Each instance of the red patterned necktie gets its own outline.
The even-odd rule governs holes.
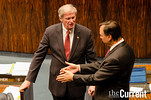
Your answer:
[[[68,29],[65,39],[65,45],[64,43],[65,52],[67,59],[68,60],[70,53],[70,40],[69,33],[70,33]]]
[[[110,51],[110,49],[109,49],[106,54],[105,57]]]

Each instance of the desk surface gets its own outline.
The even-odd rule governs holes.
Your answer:
[[[2,93],[5,89],[6,87],[11,86],[9,85],[0,84],[0,93]],[[12,85],[13,86],[19,87],[21,85]]]
[[[147,82],[150,83],[151,83],[151,72],[150,74],[151,69],[151,65],[134,65],[134,67],[140,67],[145,66],[146,67],[147,75]],[[146,100],[151,99],[151,94],[146,94],[147,98],[144,97],[140,98],[132,97],[128,100]]]
[[[12,86],[19,87],[25,79],[25,76],[18,76],[4,75],[0,75],[0,92],[2,92],[7,88],[5,87]],[[32,83],[29,89],[28,88],[26,93],[26,91],[24,92],[23,93],[21,97],[21,100],[33,100],[33,85]]]
[[[0,75],[0,92],[3,92],[7,86],[8,87],[10,85],[19,87],[21,85],[25,78],[25,76],[18,76],[4,75]]]
[[[5,89],[5,88],[9,86],[10,85],[1,85],[0,83],[0,93],[2,93]]]
[[[133,97],[132,99],[132,97],[128,99],[131,100],[146,100],[151,99],[151,94],[146,94],[147,98],[144,97],[140,98]]]

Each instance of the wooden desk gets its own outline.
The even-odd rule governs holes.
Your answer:
[[[131,100],[150,100],[151,98],[151,94],[146,94],[147,98],[143,97],[144,98],[135,98],[137,97],[132,98],[132,97],[128,99]]]
[[[151,71],[151,64],[145,65],[147,64],[143,65],[134,65],[134,67],[140,67],[145,66],[146,67],[146,71]]]
[[[151,65],[134,65],[134,67],[140,67],[145,66],[146,67],[147,81],[149,83],[151,83]],[[147,93],[149,94],[146,94],[147,98],[144,97],[140,98],[132,97],[128,99],[130,100],[147,100],[151,99],[151,94]]]
[[[10,86],[10,85],[19,87],[25,79],[25,76],[19,76],[5,75],[0,75],[0,92],[3,92],[4,91],[6,87]],[[20,100],[33,100],[33,84],[31,84],[30,88],[26,90],[22,93],[22,98],[21,96],[22,99]]]
[[[2,93],[6,88],[6,87],[10,86],[10,85],[9,85],[0,84],[0,93]],[[11,86],[14,86],[19,87],[21,85],[11,85]]]
[[[134,65],[134,67],[146,67],[146,72],[147,76],[146,74],[147,78],[147,83],[151,83],[151,64],[147,64],[149,65]]]

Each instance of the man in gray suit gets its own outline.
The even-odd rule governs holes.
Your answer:
[[[69,66],[65,68],[63,68],[60,72],[61,76],[60,74],[57,78],[57,80],[62,82],[63,83],[70,81],[73,82],[77,83],[77,85],[94,85],[96,86],[95,90],[95,94],[94,96],[95,100],[117,100],[117,99],[121,100],[125,99],[129,99],[128,95],[127,97],[127,93],[129,90],[129,85],[130,77],[132,70],[135,58],[133,51],[129,45],[125,42],[121,35],[121,29],[118,23],[114,21],[107,21],[100,24],[100,37],[104,43],[111,47],[110,48],[108,54],[104,57],[102,61],[94,62],[96,63],[84,64],[77,65],[75,64],[66,62]],[[77,74],[72,74],[76,72],[79,72],[83,75]]]
[[[74,6],[70,4],[66,4],[59,8],[58,12],[61,23],[56,24],[51,26],[46,29],[42,39],[40,42],[38,49],[35,53],[32,61],[30,67],[26,80],[23,83],[20,88],[20,92],[23,89],[27,88],[30,86],[31,82],[35,82],[38,72],[43,61],[47,53],[48,49],[50,49],[52,58],[51,63],[50,69],[49,84],[49,88],[53,96],[54,100],[84,100],[84,96],[86,88],[86,86],[76,86],[74,82],[66,83],[61,84],[61,83],[56,80],[57,75],[59,75],[60,69],[66,66],[65,61],[76,63],[84,64],[85,62],[90,63],[96,61],[96,55],[94,43],[93,44],[91,30],[83,26],[76,23],[75,24],[77,11]]]

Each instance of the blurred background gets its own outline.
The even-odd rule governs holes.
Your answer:
[[[59,22],[58,14],[57,12],[59,7],[65,4],[70,3],[74,5],[78,9],[77,18],[77,23],[81,24],[91,29],[98,57],[104,57],[104,56],[108,49],[101,41],[99,38],[99,23],[103,21],[109,20],[113,20],[117,21],[120,25],[122,29],[122,34],[125,40],[133,49],[137,58],[151,58],[151,0],[0,0],[0,51],[16,52],[27,53],[33,53],[36,51],[40,41],[44,33],[46,27]]]

